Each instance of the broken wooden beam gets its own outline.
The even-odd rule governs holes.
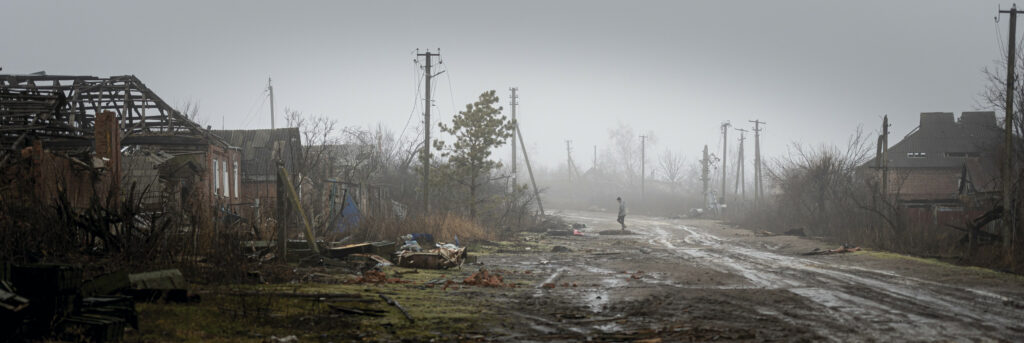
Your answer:
[[[404,316],[412,323],[415,322],[413,318],[403,306],[399,304],[396,300],[383,294],[378,294],[381,298],[385,300],[387,304],[394,306],[399,309]]]

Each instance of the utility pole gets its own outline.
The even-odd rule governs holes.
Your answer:
[[[270,102],[271,128],[275,130],[275,124],[274,103],[274,97],[273,88],[271,82],[271,78],[268,77],[268,89]]]
[[[647,136],[645,135],[640,135],[641,141],[641,199],[645,199],[645,164],[646,160],[645,155],[645,144]]]
[[[888,191],[888,183],[889,179],[888,172],[888,135],[889,125],[887,115],[885,115],[883,119],[883,123],[880,148],[881,152],[881,158],[880,165],[882,173],[882,195],[887,197]]]
[[[566,143],[567,153],[567,170],[568,180],[571,182],[573,179],[573,163],[571,155],[571,140],[566,140],[565,143]]]
[[[724,205],[726,202],[726,186],[727,182],[726,178],[727,164],[727,130],[731,125],[728,121],[721,124],[723,149],[722,156],[722,173],[721,190],[721,194],[719,198],[719,203]]]
[[[595,144],[593,147],[593,167],[592,167],[596,172],[597,162],[597,147]]]
[[[425,64],[424,68],[425,72],[425,78],[424,118],[424,142],[421,157],[423,168],[423,204],[424,216],[429,215],[429,180],[430,158],[430,139],[431,123],[430,119],[431,99],[431,79],[434,75],[431,73],[432,61],[432,57],[439,57],[440,53],[432,53],[428,50],[424,53],[417,53],[417,56],[425,57]]]
[[[1007,56],[1006,98],[1005,109],[1006,113],[1004,122],[1005,138],[1004,144],[1005,158],[1003,169],[1003,186],[1002,195],[1003,217],[1003,238],[1004,248],[1008,249],[1012,248],[1013,241],[1015,213],[1011,199],[1014,168],[1013,163],[1013,105],[1015,68],[1016,34],[1016,19],[1018,12],[1014,4],[1009,11],[1000,10],[999,13],[1008,13],[1010,17]]]
[[[744,158],[744,149],[745,133],[749,131],[745,129],[734,129],[740,132],[738,153],[737,172],[737,179],[734,190],[734,193],[741,194],[740,199],[745,199],[745,195]]]
[[[521,132],[518,128],[518,123],[516,123],[517,128],[516,132],[523,151],[524,161],[526,164],[528,172],[529,173],[531,182],[541,215],[544,217],[545,213],[539,192],[535,180],[525,144],[525,142],[522,136]]]
[[[517,148],[515,142],[511,145],[511,175],[513,187],[513,191],[518,186],[517,179]],[[510,87],[511,94],[510,98],[511,104],[511,117],[513,122],[517,121],[516,120],[517,94],[516,95],[517,89],[516,87]],[[518,130],[518,125],[513,125],[513,137],[516,137],[516,133]]]
[[[706,210],[708,210],[708,198],[710,175],[709,176],[710,166],[710,160],[707,145],[704,145],[703,153],[703,157],[701,161],[702,170],[701,175],[701,180],[703,184],[703,202],[702,207]]]
[[[760,124],[767,124],[758,120],[752,120],[748,122],[754,123],[755,143],[755,171],[754,169],[755,177],[754,187],[755,199],[755,206],[759,206],[760,202],[762,201],[764,196],[763,191],[763,185],[761,161],[761,156],[759,144],[759,135],[761,131]]]

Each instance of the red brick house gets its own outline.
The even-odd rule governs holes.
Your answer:
[[[957,120],[952,113],[933,112],[920,114],[920,125],[888,150],[889,185],[888,192],[903,202],[938,202],[957,201],[963,191],[961,187],[962,179],[966,177],[970,180],[969,190],[982,193],[995,190],[998,176],[997,159],[1003,136],[1002,130],[998,125],[994,112],[963,112]],[[868,165],[875,165],[873,160]]]
[[[936,227],[950,225],[962,226],[967,218],[974,218],[990,209],[998,197],[999,183],[999,159],[1003,135],[994,112],[964,112],[957,118],[950,112],[920,113],[920,125],[897,143],[888,148],[887,159],[881,163],[876,158],[860,167],[869,175],[878,178],[883,174],[883,169],[887,169],[888,177],[887,195],[899,206],[911,225],[925,227]]]

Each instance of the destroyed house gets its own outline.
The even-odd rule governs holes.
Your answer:
[[[278,161],[289,171],[294,171],[297,164],[296,159],[301,157],[301,140],[298,128],[281,128],[279,129],[232,130],[213,130],[212,133],[220,137],[241,150],[241,162],[240,189],[243,199],[253,202],[252,205],[269,206],[274,206],[277,199],[277,183]]]
[[[958,119],[948,112],[921,113],[919,126],[899,142],[889,147],[887,163],[877,164],[874,159],[864,166],[879,170],[883,167],[888,168],[889,182],[888,193],[904,203],[932,203],[957,202],[961,195],[991,193],[997,189],[998,165],[996,161],[1003,137],[1002,130],[997,123],[994,112],[963,112]]]
[[[89,196],[86,183],[91,181],[79,175],[103,175],[123,195],[133,191],[136,198],[142,197],[144,206],[153,211],[166,210],[168,206],[212,205],[238,201],[239,193],[235,185],[239,172],[240,152],[169,105],[133,75],[103,78],[92,76],[62,76],[38,73],[27,75],[0,75],[0,150],[3,154],[0,164],[30,164],[44,192],[52,193],[57,189],[46,185],[60,179],[66,182],[63,189],[82,193],[70,195],[83,203]],[[41,161],[56,161],[45,166]]]

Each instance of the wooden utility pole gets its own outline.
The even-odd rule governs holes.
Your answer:
[[[761,157],[759,145],[759,134],[761,130],[760,125],[765,123],[758,120],[748,121],[754,123],[755,143],[755,166],[754,175],[755,179],[754,184],[755,202],[755,206],[758,206],[763,199],[763,185],[761,161]]]
[[[271,78],[268,77],[268,88],[270,104],[271,128],[275,130],[275,123],[274,102],[274,97],[273,88],[271,82]]]
[[[710,175],[709,176],[710,166],[710,159],[707,145],[705,145],[703,151],[703,157],[701,161],[702,170],[701,175],[701,180],[703,184],[703,202],[702,206],[706,211],[709,203],[708,198]]]
[[[883,125],[880,145],[881,157],[880,165],[882,174],[882,189],[881,196],[887,196],[888,192],[889,173],[888,166],[888,133],[889,125],[887,115],[885,115],[883,119]]]
[[[544,216],[545,214],[542,203],[538,188],[537,187],[528,155],[524,140],[522,136],[521,131],[518,127],[518,123],[516,123],[516,132],[518,136],[523,152],[524,157],[524,161],[526,164],[535,195],[541,215]]]
[[[511,175],[513,188],[513,192],[518,185],[517,180],[517,147],[514,141],[511,145]],[[514,123],[516,120],[516,108],[518,104],[517,101],[517,87],[510,87],[511,94],[510,98],[511,114],[511,118]],[[518,125],[513,125],[513,137],[516,137],[516,133],[518,130]]]
[[[287,229],[290,222],[291,207],[288,205],[287,201],[284,176],[279,172],[275,173],[276,179],[276,201],[275,205],[277,226],[277,254],[280,261],[286,261],[287,255]],[[283,162],[277,159],[275,162],[278,168],[283,167]]]
[[[432,53],[428,50],[424,53],[417,53],[417,56],[425,57],[425,64],[424,69],[425,73],[424,122],[424,140],[421,158],[423,169],[423,204],[424,216],[429,215],[429,181],[430,159],[430,139],[431,123],[430,119],[431,99],[431,79],[434,75],[431,73],[432,61],[432,57],[439,57],[440,53]]]
[[[1015,214],[1011,199],[1014,168],[1013,163],[1013,105],[1015,68],[1016,34],[1016,19],[1018,12],[1014,4],[1010,10],[1005,11],[1001,10],[1000,13],[1008,13],[1010,17],[1007,56],[1007,64],[1005,118],[1004,126],[1005,134],[1004,148],[1005,154],[1003,169],[1003,179],[1002,200],[1003,212],[1002,227],[1004,248],[1010,249],[1013,243],[1014,223]]]
[[[645,199],[645,164],[646,160],[645,151],[645,146],[647,135],[640,135],[641,141],[641,199]]]
[[[744,149],[745,133],[749,131],[745,129],[734,129],[740,132],[739,142],[737,168],[737,177],[735,186],[734,191],[735,194],[740,194],[740,199],[745,199],[744,155]]]
[[[568,180],[571,182],[573,179],[573,164],[571,154],[571,140],[566,140],[565,143],[566,143],[567,153],[567,172]]]
[[[721,189],[721,193],[719,197],[719,204],[726,204],[726,190],[727,181],[726,177],[727,165],[727,136],[728,128],[732,125],[728,122],[721,123],[722,135],[722,142],[723,146],[722,157],[722,174]]]
[[[593,163],[592,170],[593,168],[596,172],[597,162],[597,147],[595,144],[593,147]]]

